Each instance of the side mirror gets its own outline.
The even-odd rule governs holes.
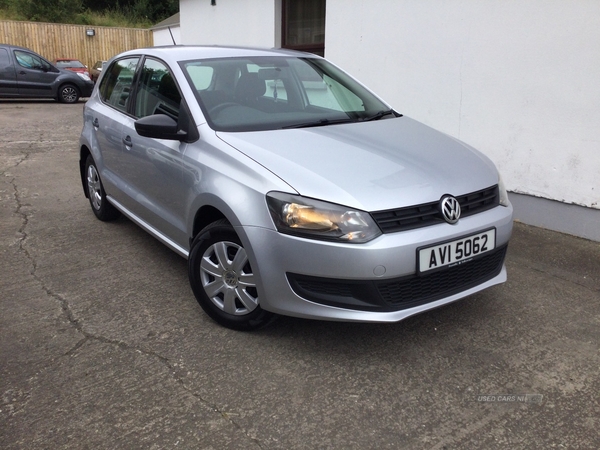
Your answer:
[[[158,139],[162,139],[184,141],[188,138],[188,133],[178,129],[178,123],[172,118],[164,114],[156,114],[144,117],[134,122],[134,125],[137,133],[141,136]]]

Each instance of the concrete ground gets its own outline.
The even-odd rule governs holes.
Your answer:
[[[126,219],[104,224],[94,218],[79,182],[77,145],[83,104],[65,105],[52,102],[0,101],[0,449],[364,449],[547,448],[600,449],[600,244],[516,223],[507,261],[509,282],[453,304],[391,325],[334,323],[283,318],[266,330],[244,334],[217,326],[199,308],[187,283],[186,262]]]

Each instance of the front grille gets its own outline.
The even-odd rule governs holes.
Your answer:
[[[393,280],[379,281],[366,280],[362,281],[354,281],[330,279],[288,273],[287,277],[291,287],[297,295],[320,304],[360,310],[381,311],[396,311],[414,307],[450,296],[481,284],[498,275],[502,268],[507,249],[506,245],[471,261],[449,268],[422,275],[411,275]]]
[[[371,214],[383,233],[391,233],[413,229],[445,222],[439,209],[439,201],[391,210],[372,212]],[[499,205],[499,187],[496,185],[489,188],[464,195],[456,197],[461,207],[461,217],[464,217],[485,211]]]

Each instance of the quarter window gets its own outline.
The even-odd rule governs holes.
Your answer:
[[[127,103],[130,96],[133,78],[139,59],[138,57],[119,60],[115,62],[108,70],[107,76],[103,78],[102,83],[99,88],[102,100],[117,109],[123,112],[127,112]]]

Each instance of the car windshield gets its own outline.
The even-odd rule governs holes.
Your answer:
[[[181,65],[212,128],[218,131],[250,131],[319,126],[376,119],[386,116],[395,117],[389,107],[345,73],[323,59],[307,57],[303,58],[289,57],[241,57],[188,61],[182,62]]]
[[[63,60],[61,61],[57,61],[57,63],[56,63],[58,67],[67,68],[85,68],[85,64],[84,66],[80,61],[76,60]]]

